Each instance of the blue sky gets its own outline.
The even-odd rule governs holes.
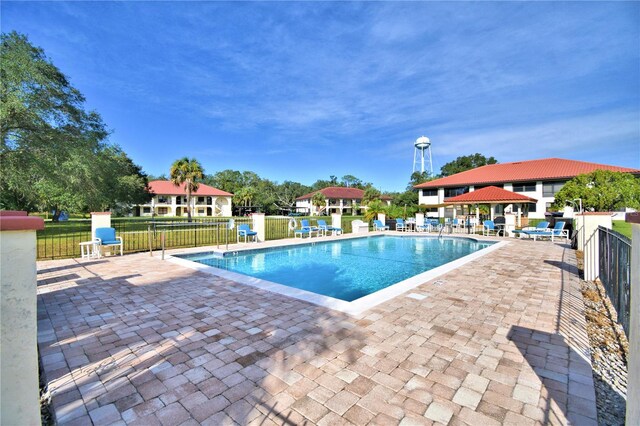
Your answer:
[[[98,111],[112,131],[111,141],[118,144],[149,174],[167,173],[172,161],[185,155],[199,159],[208,174],[225,169],[250,170],[275,181],[293,180],[309,184],[320,178],[352,174],[384,190],[403,190],[413,169],[413,141],[423,134],[431,138],[435,171],[458,156],[480,153],[503,162],[552,157],[565,158],[640,168],[640,2],[478,2],[392,2],[258,2],[6,2],[2,2],[1,31],[17,30],[39,45],[87,98],[87,107]]]

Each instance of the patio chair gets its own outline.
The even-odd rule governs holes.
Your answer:
[[[399,218],[397,218],[396,221],[396,225],[395,230],[398,231],[405,231],[408,229],[403,219]]]
[[[489,220],[485,220],[483,223],[483,235],[486,236],[490,236],[493,232],[493,235],[497,235],[497,230],[493,221]]]
[[[425,220],[423,224],[421,225],[416,225],[416,228],[415,228],[417,232],[430,232],[431,230],[431,224],[429,220]]]
[[[319,219],[317,221],[319,232],[326,236],[327,232],[332,232],[332,235],[337,235],[342,234],[342,228],[334,227],[330,225],[327,225],[326,221],[324,220]]]
[[[566,223],[562,221],[557,221],[554,228],[542,230],[523,231],[524,234],[528,236],[533,237],[534,241],[538,238],[549,237],[553,243],[555,237],[564,237],[568,242],[569,236],[568,230],[564,229]]]
[[[103,247],[120,247],[120,255],[123,256],[123,241],[122,237],[116,237],[116,232],[115,228],[107,227],[102,228],[95,228],[95,235],[96,241],[100,249],[100,253],[103,254]]]
[[[240,237],[244,237],[244,242],[246,243],[248,237],[252,237],[253,241],[257,243],[257,232],[251,230],[249,225],[247,224],[239,224],[237,228],[238,241]]]
[[[430,226],[430,230],[433,231],[440,231],[440,230],[442,227],[443,226],[438,219],[429,219]]]
[[[459,230],[461,230],[463,226],[463,221],[459,220],[458,218],[454,218],[452,222],[451,223],[452,228],[454,231]]]
[[[531,236],[532,233],[541,232],[547,232],[549,229],[549,222],[547,221],[541,221],[535,226],[537,227],[530,227],[524,228],[520,230],[516,230],[512,231],[512,233],[520,237],[522,237],[522,235]]]
[[[302,219],[301,222],[301,228],[294,231],[294,238],[298,236],[301,238],[303,238],[305,234],[312,238],[314,231],[318,236],[320,230],[316,227],[310,226],[309,221],[306,219]]]
[[[380,220],[373,220],[374,228],[375,231],[383,231],[391,229],[389,227],[389,226],[384,225]]]

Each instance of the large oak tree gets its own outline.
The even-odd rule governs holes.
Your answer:
[[[116,146],[107,143],[108,132],[98,113],[85,110],[85,100],[81,93],[71,85],[68,79],[46,56],[43,50],[32,45],[26,36],[11,32],[0,36],[0,160],[2,167],[0,178],[0,207],[5,209],[36,210],[55,210],[54,221],[63,209],[76,212],[112,208],[122,204],[136,204],[148,200],[146,175]]]

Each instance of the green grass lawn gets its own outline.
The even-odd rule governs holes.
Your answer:
[[[629,238],[630,240],[632,237],[632,229],[631,224],[621,220],[613,220],[612,223],[613,230]]]

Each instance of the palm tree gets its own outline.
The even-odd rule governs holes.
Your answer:
[[[317,208],[317,209],[319,213],[320,207],[327,205],[326,204],[326,199],[325,195],[320,192],[316,192],[318,193],[314,194],[311,201],[313,205]]]
[[[204,170],[198,161],[194,158],[190,159],[186,157],[175,161],[172,165],[170,171],[170,178],[173,183],[177,185],[185,184],[185,190],[187,198],[187,204],[188,222],[192,222],[191,211],[191,193],[197,191],[199,185],[198,180],[203,178],[204,174]]]

